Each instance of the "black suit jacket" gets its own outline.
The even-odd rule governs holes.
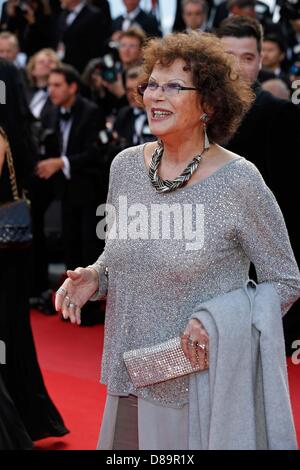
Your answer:
[[[142,9],[133,21],[133,23],[138,23],[148,36],[161,36],[162,34],[159,27],[158,23],[156,19],[152,14],[147,14]],[[122,25],[124,20],[124,16],[120,14],[120,16],[116,18],[113,22],[112,28],[113,32],[122,30]]]
[[[281,208],[287,227],[291,243],[298,265],[300,264],[300,235],[297,212],[294,208],[299,206],[299,177],[296,169],[299,160],[300,138],[300,110],[290,102],[276,98],[256,85],[256,99],[250,110],[243,120],[241,125],[234,137],[228,144],[227,148],[245,157],[257,166],[269,187],[273,192]],[[299,312],[300,302],[299,299],[285,316],[283,322],[287,352],[291,355],[291,344],[300,335],[300,317]]]
[[[72,113],[72,123],[69,136],[66,155],[70,162],[71,180],[64,179],[64,186],[63,197],[64,201],[81,205],[92,203],[96,203],[101,198],[101,184],[102,152],[103,150],[98,142],[98,137],[99,131],[105,127],[104,117],[98,107],[84,98],[78,95]],[[59,129],[59,109],[54,107],[47,115],[43,117],[43,126],[46,133],[48,132],[48,137],[46,138],[47,156],[52,157],[62,156],[60,132]],[[62,177],[61,172],[57,177]]]
[[[60,41],[64,43],[65,51],[64,62],[73,65],[81,73],[88,62],[92,59],[103,55],[105,48],[105,44],[110,35],[110,21],[103,15],[101,10],[89,5],[85,5],[73,22],[70,26],[66,26],[66,18],[68,13],[64,11],[60,14],[57,24],[57,30],[56,47]]]
[[[255,88],[256,98],[250,110],[246,115],[235,135],[226,146],[230,150],[246,158],[255,164],[261,173],[267,184],[273,192],[280,206],[284,216],[297,260],[300,261],[300,237],[297,218],[296,214],[292,206],[299,201],[299,182],[298,174],[295,170],[299,159],[300,139],[300,111],[295,105],[288,101],[276,98],[267,91],[262,90],[257,84]]]
[[[130,106],[125,106],[120,109],[115,122],[114,129],[117,133],[119,137],[120,150],[137,144],[133,142],[133,137],[135,133],[135,121],[138,117],[134,115],[134,109]],[[141,141],[137,143],[139,144],[150,141],[157,140],[152,134],[141,135]],[[145,123],[147,123],[146,114],[145,112]]]
[[[129,147],[134,145],[133,140],[134,130],[135,132],[134,126],[135,122],[133,110],[129,105],[120,109],[115,122],[114,129],[119,136],[121,146],[123,141],[123,148]]]
[[[50,97],[48,97],[41,111],[41,114],[40,119],[43,120],[43,117],[50,113],[52,108],[53,108],[52,101],[51,103]],[[34,95],[36,90],[34,88],[29,86],[25,90],[25,94],[27,101],[28,105],[30,105],[30,103]],[[33,119],[35,119],[34,116]]]

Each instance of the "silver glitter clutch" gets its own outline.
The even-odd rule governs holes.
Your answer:
[[[123,358],[127,368],[128,372],[133,383],[136,388],[148,386],[154,384],[199,371],[204,369],[199,363],[193,368],[190,362],[185,356],[181,346],[180,337],[175,337],[165,342],[152,346],[128,351],[123,354]]]

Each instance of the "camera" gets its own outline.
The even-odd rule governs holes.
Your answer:
[[[104,80],[110,83],[116,82],[117,78],[117,71],[113,56],[110,54],[105,54],[102,59],[101,64],[100,70],[100,74],[103,79]]]
[[[30,7],[30,1],[22,0],[22,1],[20,0],[18,4],[19,7],[22,12],[25,13],[28,11],[28,4]]]
[[[298,62],[293,64],[292,64],[289,70],[289,74],[295,76],[300,76],[300,62]]]

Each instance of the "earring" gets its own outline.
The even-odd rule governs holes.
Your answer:
[[[207,150],[210,146],[210,145],[207,133],[207,123],[209,119],[209,116],[205,113],[201,116],[200,120],[203,122],[204,138],[204,150]]]

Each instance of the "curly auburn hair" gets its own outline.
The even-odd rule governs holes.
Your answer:
[[[186,65],[183,70],[191,72],[193,85],[199,89],[199,96],[201,107],[208,115],[207,131],[209,139],[217,144],[225,143],[234,134],[244,115],[248,110],[254,98],[251,87],[241,75],[235,58],[230,54],[226,53],[219,38],[212,34],[192,32],[188,34],[182,33],[169,34],[161,39],[150,39],[143,50],[143,66],[142,73],[139,79],[139,83],[147,82],[155,65],[159,64],[168,68],[176,59],[182,59]],[[140,103],[143,98],[139,96]]]

